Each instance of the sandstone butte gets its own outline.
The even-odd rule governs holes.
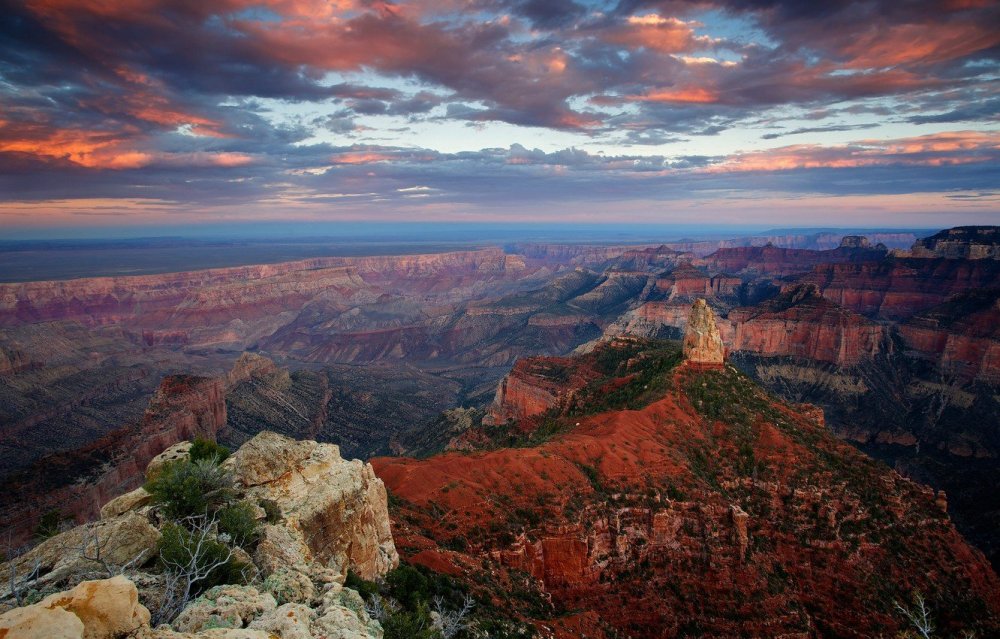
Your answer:
[[[368,463],[341,459],[337,445],[298,441],[264,431],[244,445],[223,464],[233,475],[238,498],[273,501],[281,513],[278,519],[261,525],[260,539],[252,557],[241,549],[243,560],[252,562],[260,574],[248,586],[218,585],[190,602],[170,626],[150,627],[151,612],[161,600],[165,577],[154,567],[160,522],[143,488],[116,498],[104,506],[101,520],[60,533],[1,567],[5,578],[2,600],[10,596],[6,575],[14,581],[24,579],[38,565],[41,573],[30,585],[43,590],[65,585],[69,589],[51,594],[35,604],[8,609],[0,615],[0,639],[119,639],[126,637],[149,639],[322,639],[380,639],[383,631],[377,621],[370,619],[358,594],[342,586],[349,569],[365,579],[375,580],[397,566],[398,557],[389,528],[386,490]],[[102,542],[102,559],[113,567],[140,558],[125,576],[85,581],[102,568],[81,554],[80,548],[95,537]],[[189,444],[178,444],[152,459],[147,472],[153,474],[167,462],[187,457]]]
[[[703,298],[697,298],[693,304],[685,330],[683,341],[683,355],[687,361],[699,364],[723,364],[725,357],[725,352],[714,313]]]
[[[497,402],[528,400],[525,406],[494,407],[495,414],[511,417],[506,424],[485,425],[471,441],[481,450],[443,453],[427,459],[379,458],[371,462],[397,504],[391,512],[395,540],[403,559],[476,583],[481,595],[534,621],[546,636],[655,638],[680,636],[847,637],[893,636],[906,628],[893,606],[919,590],[931,597],[939,627],[946,636],[965,628],[991,637],[1000,632],[1000,581],[984,557],[958,534],[945,512],[945,500],[836,439],[824,427],[821,410],[779,402],[726,364],[683,362],[662,343],[618,339],[573,358],[548,359],[515,367],[517,393],[498,395]],[[538,398],[554,397],[546,411],[537,414]]]

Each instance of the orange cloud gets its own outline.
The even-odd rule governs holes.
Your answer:
[[[959,22],[951,23],[936,22],[930,23],[891,25],[851,34],[847,46],[840,49],[841,55],[846,57],[848,68],[882,68],[907,64],[929,64],[952,60],[1000,45],[1000,29],[993,25],[970,22]]]
[[[683,53],[711,44],[711,39],[704,37],[695,36],[693,28],[697,23],[684,21],[673,17],[663,17],[657,14],[649,14],[642,16],[630,16],[624,24],[607,32],[604,37],[608,42],[619,44],[631,49],[643,48],[664,53]]]
[[[911,166],[943,166],[997,161],[1000,148],[1000,132],[957,131],[891,140],[863,140],[840,146],[794,145],[768,150],[734,155],[719,164],[706,168],[705,172],[777,171],[799,169],[830,168],[852,168],[870,166],[906,165]]]
[[[638,101],[657,102],[665,102],[699,104],[713,103],[719,100],[718,94],[711,89],[700,87],[688,87],[690,88],[673,89],[669,89],[654,91],[641,95],[629,96],[630,99]]]
[[[385,153],[373,152],[360,151],[356,152],[349,152],[336,155],[331,158],[331,162],[335,164],[356,165],[384,162],[392,160],[393,156]]]

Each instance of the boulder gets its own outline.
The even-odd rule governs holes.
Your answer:
[[[335,570],[342,575],[350,568],[364,579],[373,580],[398,565],[398,556],[391,536],[386,493],[383,482],[376,477],[371,465],[357,460],[343,460],[337,446],[309,441],[296,441],[265,430],[245,444],[225,462],[249,497],[276,501],[284,516],[283,526],[291,531],[287,537],[275,531],[272,550],[297,556],[303,552],[297,540],[305,540],[310,563]]]
[[[140,487],[132,491],[119,496],[106,503],[101,509],[101,519],[110,519],[121,515],[127,512],[137,510],[150,503],[152,496],[144,488]]]
[[[0,637],[15,639],[81,639],[84,635],[84,626],[81,620],[75,615],[61,608],[44,608],[36,604],[13,609],[0,616]]]
[[[383,639],[383,630],[378,621],[371,619],[365,610],[363,601],[357,591],[335,587],[325,595],[312,626],[313,636],[331,639]]]
[[[254,553],[254,562],[264,576],[268,576],[280,569],[290,567],[305,567],[311,554],[299,530],[280,525],[268,524],[261,526],[258,544]]]
[[[287,603],[260,617],[250,624],[249,629],[264,630],[283,639],[313,639],[310,627],[314,614],[310,608],[304,605],[295,603]]]
[[[149,627],[150,612],[138,602],[138,592],[135,585],[123,575],[109,579],[82,582],[71,590],[51,595],[34,605],[12,610],[0,617],[0,637],[49,639],[61,638],[103,639],[130,636]]]
[[[722,365],[725,358],[725,351],[714,313],[704,299],[699,298],[693,303],[683,338],[683,354],[688,361],[696,363]]]
[[[262,593],[250,586],[224,585],[211,588],[185,607],[172,625],[177,631],[195,633],[210,628],[229,628],[238,629],[246,626],[261,615],[274,610],[277,606],[274,597],[267,593]]]
[[[59,534],[45,541],[13,561],[16,575],[22,578],[32,573],[37,565],[39,572],[38,585],[52,584],[74,576],[80,576],[107,574],[105,567],[121,567],[139,558],[133,565],[140,565],[153,556],[160,534],[147,518],[135,512],[129,512],[123,515],[79,526]],[[5,575],[10,568],[6,564],[3,568]],[[94,560],[98,554],[98,546],[100,562]]]
[[[279,604],[290,603],[308,603],[314,598],[315,588],[309,576],[300,570],[293,567],[278,569],[264,580],[263,589],[272,595]]]
[[[169,447],[159,454],[154,457],[148,464],[146,468],[145,475],[147,480],[152,479],[162,468],[165,464],[175,461],[190,458],[190,450],[193,442],[188,441],[183,441]]]
[[[313,441],[291,439],[269,431],[264,431],[242,446],[226,463],[233,471],[239,482],[248,487],[271,483],[295,471],[304,464],[315,450],[322,446],[330,456],[340,459],[339,448],[332,444],[320,445]]]

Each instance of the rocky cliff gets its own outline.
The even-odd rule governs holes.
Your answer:
[[[875,262],[830,264],[816,265],[810,274],[797,278],[800,283],[815,284],[826,298],[848,309],[871,318],[900,321],[942,303],[952,296],[965,291],[995,287],[1000,278],[1000,265],[994,260],[978,260],[891,258]]]
[[[367,614],[358,592],[342,587],[349,571],[368,579],[380,578],[399,564],[389,525],[386,490],[369,465],[342,459],[336,446],[288,439],[265,431],[243,446],[220,469],[232,484],[226,497],[231,503],[249,505],[254,518],[239,530],[252,526],[258,532],[241,540],[221,531],[226,522],[220,515],[213,526],[199,527],[197,519],[170,520],[162,497],[152,497],[141,488],[104,506],[102,520],[62,532],[3,565],[6,589],[0,596],[0,636],[21,639],[117,639],[125,636],[152,639],[265,639],[277,637],[288,639],[381,639],[381,625]],[[244,568],[216,578],[212,589],[196,581],[197,592],[189,593],[181,586],[190,575],[186,563],[169,563],[177,526],[193,526],[186,534],[195,540],[185,550],[202,562],[215,560],[200,554],[203,548],[222,548]],[[188,446],[166,450],[145,471],[152,478],[166,471],[168,464],[186,464]],[[53,593],[31,605],[23,605],[26,598]],[[172,607],[179,596],[182,606]]]
[[[485,560],[493,577],[480,582],[483,588],[527,572],[555,608],[539,603],[524,613],[553,628],[545,615],[593,614],[587,632],[597,636],[663,637],[695,632],[715,636],[866,636],[903,630],[906,622],[888,602],[907,600],[914,590],[930,593],[936,622],[945,633],[978,627],[987,635],[1000,629],[1000,581],[984,558],[957,534],[933,491],[905,479],[835,439],[815,418],[815,412],[776,401],[731,368],[664,367],[659,358],[643,358],[634,342],[620,350],[608,345],[578,359],[581,366],[615,372],[591,382],[573,407],[553,414],[549,436],[523,448],[444,454],[422,461],[380,458],[373,465],[401,506],[392,514],[397,544],[404,558],[458,575],[477,576]],[[575,637],[580,633],[556,631],[556,636]]]
[[[883,327],[824,298],[815,285],[790,286],[782,294],[755,307],[732,309],[728,318],[734,327],[734,336],[730,348],[767,356],[788,356],[849,366],[891,347]]]
[[[916,315],[899,325],[899,331],[907,348],[919,357],[933,361],[938,369],[948,376],[968,381],[978,380],[991,384],[1000,384],[1000,291],[995,289],[970,291],[958,295],[941,304]]]
[[[704,263],[714,273],[746,274],[767,275],[773,277],[807,272],[817,265],[865,262],[879,260],[886,254],[884,250],[870,248],[849,246],[828,250],[818,250],[783,248],[768,245],[761,246],[726,248],[720,249],[704,258]]]
[[[9,488],[0,498],[0,526],[19,542],[28,538],[42,516],[53,511],[79,522],[98,518],[102,504],[117,495],[137,487],[143,482],[145,466],[161,451],[177,442],[198,437],[214,440],[226,423],[225,385],[222,379],[178,375],[164,378],[140,421],[112,432],[84,448],[49,455],[7,481]]]
[[[944,230],[928,237],[917,240],[912,247],[911,254],[915,257],[940,257],[952,259],[1000,259],[1000,227],[992,226],[965,226]]]

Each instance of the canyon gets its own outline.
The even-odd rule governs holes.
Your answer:
[[[293,437],[336,443],[350,456],[429,454],[446,447],[475,448],[511,419],[527,422],[568,400],[567,389],[586,387],[589,377],[573,378],[564,359],[621,339],[681,339],[693,301],[705,298],[730,363],[785,401],[813,403],[823,411],[827,428],[909,477],[948,491],[951,513],[960,530],[997,562],[1000,501],[993,495],[1000,448],[993,425],[1000,417],[996,389],[1000,375],[998,336],[1000,265],[984,248],[956,249],[956,242],[987,246],[991,233],[978,228],[945,231],[904,251],[908,237],[817,236],[807,241],[777,235],[755,246],[713,246],[711,252],[683,245],[621,246],[526,244],[438,254],[331,258],[170,274],[0,284],[0,446],[4,481],[19,489],[0,502],[0,520],[24,539],[42,514],[55,510],[83,522],[110,493],[136,486],[143,461],[156,446],[192,436],[209,436],[236,447],[266,428]],[[538,367],[549,371],[549,386],[520,382]]]

